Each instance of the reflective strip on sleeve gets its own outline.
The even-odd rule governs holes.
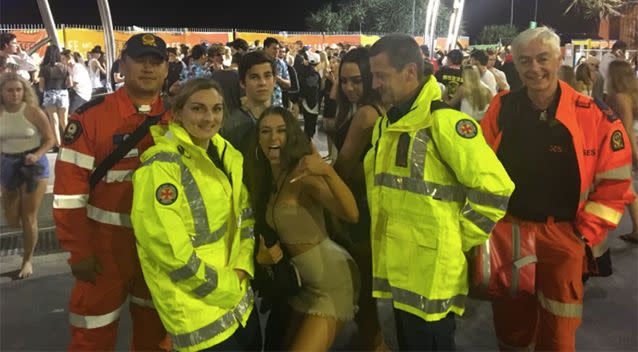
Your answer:
[[[545,297],[542,291],[538,290],[537,293],[538,300],[543,308],[554,315],[566,318],[576,318],[580,319],[582,315],[582,304],[572,303],[565,303]]]
[[[202,284],[193,290],[192,292],[199,297],[204,297],[211,293],[211,292],[217,288],[218,284],[218,275],[216,271],[210,267],[205,266],[205,277],[206,281]]]
[[[118,308],[111,312],[101,315],[94,316],[82,315],[74,313],[69,313],[69,321],[71,325],[77,328],[90,329],[94,329],[103,327],[108,325],[118,320],[122,306],[118,307]]]
[[[183,349],[200,344],[211,339],[225,331],[234,325],[240,323],[243,319],[245,315],[253,305],[254,296],[252,290],[248,288],[247,292],[236,307],[229,311],[213,322],[201,328],[188,333],[178,334],[171,333],[171,338],[174,345],[179,349]]]
[[[406,305],[419,310],[427,314],[439,314],[447,312],[450,308],[454,306],[459,308],[463,308],[465,303],[466,297],[465,295],[457,295],[447,299],[429,299],[414,292],[404,289],[392,286],[387,279],[377,278],[373,278],[373,290],[382,291],[386,292],[391,291],[393,301]]]
[[[464,207],[461,212],[462,216],[471,222],[485,233],[488,234],[490,233],[496,224],[495,222],[483,215],[475,211],[472,207],[470,203],[467,203]]]
[[[614,224],[618,224],[622,217],[622,213],[615,210],[602,204],[593,201],[589,201],[585,206],[584,210],[587,212]]]
[[[217,241],[225,235],[227,229],[227,225],[225,222],[220,228],[212,232],[207,231],[203,233],[197,233],[196,236],[192,237],[192,243],[193,247],[197,247],[213,243]]]
[[[411,154],[411,161],[412,165],[410,165],[411,178],[418,179],[423,179],[424,171],[425,160],[427,151],[427,144],[430,139],[427,133],[427,129],[420,129],[415,135],[413,142]]]
[[[169,276],[173,282],[176,282],[188,279],[196,274],[201,263],[201,259],[197,256],[195,252],[193,252],[190,257],[187,263],[183,266],[169,273]]]
[[[87,211],[87,217],[95,221],[106,224],[125,227],[132,228],[131,220],[129,214],[118,213],[105,210],[96,207],[92,205],[88,204],[86,207]]]
[[[241,229],[240,239],[255,239],[254,232],[254,230],[252,226],[248,227],[245,227]]]
[[[87,206],[89,194],[66,195],[62,195],[54,194],[53,205],[53,209],[74,209],[83,208]]]
[[[78,152],[74,150],[67,148],[61,148],[59,152],[58,159],[60,161],[68,162],[77,166],[88,170],[92,170],[94,166],[95,158],[92,156]]]
[[[135,304],[142,307],[153,309],[155,309],[155,307],[152,299],[146,299],[132,295],[129,295],[129,299],[130,303]]]
[[[135,170],[109,170],[106,174],[104,179],[106,183],[125,182],[133,181],[132,180],[132,176]]]
[[[416,194],[429,196],[439,200],[458,202],[464,202],[466,197],[465,188],[461,186],[442,185],[414,178],[397,176],[385,173],[375,175],[375,186],[383,186],[395,189],[408,191]]]
[[[502,196],[494,194],[487,193],[474,189],[470,189],[467,193],[467,197],[469,201],[478,205],[488,206],[489,207],[505,211],[507,210],[509,199],[510,198],[506,196]]]
[[[630,164],[602,172],[595,175],[595,183],[599,182],[604,179],[613,180],[626,180],[631,179],[631,169],[632,165]]]
[[[243,209],[240,214],[240,217],[242,221],[250,219],[254,219],[254,217],[253,210],[250,208],[245,208],[247,209]]]

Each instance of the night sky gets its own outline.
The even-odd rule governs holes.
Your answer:
[[[201,27],[300,31],[305,31],[305,16],[330,0],[175,0],[171,1],[157,0],[110,0],[110,4],[114,25],[156,26],[163,27]],[[510,0],[466,0],[466,8],[464,17],[466,32],[476,35],[485,24],[494,24],[509,23],[510,13]],[[592,23],[584,21],[573,14],[561,16],[565,7],[564,0],[539,0],[538,23],[547,24],[566,34],[584,33],[593,29]],[[100,24],[96,0],[49,0],[56,24]],[[0,0],[0,23],[29,24],[42,23],[37,7],[36,0]],[[515,9],[514,22],[521,28],[525,28],[534,15],[534,0],[515,0]],[[332,0],[334,4],[339,0]]]

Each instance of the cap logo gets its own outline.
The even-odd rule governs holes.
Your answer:
[[[142,38],[142,44],[145,46],[152,46],[156,47],[157,45],[156,41],[155,36],[154,36],[150,34],[144,34]]]

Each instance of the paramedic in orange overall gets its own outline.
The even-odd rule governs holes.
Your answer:
[[[558,80],[557,73],[561,62],[560,39],[551,29],[541,27],[527,30],[517,36],[512,44],[514,62],[525,87],[518,91],[501,93],[494,98],[481,123],[486,141],[491,145],[516,186],[508,207],[509,218],[522,222],[535,233],[537,262],[536,271],[536,296],[511,299],[495,299],[492,304],[496,332],[501,350],[524,349],[533,350],[574,351],[576,331],[581,321],[583,298],[583,272],[605,269],[595,267],[596,257],[609,256],[606,246],[607,234],[617,226],[622,216],[624,208],[634,197],[630,189],[631,147],[621,121],[602,103],[578,93],[567,84]]]
[[[122,158],[92,188],[89,181],[93,171],[150,116],[160,115],[164,111],[160,93],[168,72],[166,43],[160,38],[148,33],[132,36],[126,43],[122,53],[120,67],[125,75],[125,85],[113,93],[93,100],[80,107],[70,119],[64,135],[55,168],[54,200],[53,209],[58,239],[63,247],[70,252],[69,264],[76,280],[70,298],[70,310],[71,340],[69,349],[73,351],[99,350],[110,351],[115,349],[118,321],[128,299],[132,322],[131,350],[158,351],[166,332],[154,307],[140,268],[130,217],[133,192],[132,185],[132,174],[140,165],[139,157],[153,142],[149,133]],[[164,114],[159,123],[167,123],[168,115]]]

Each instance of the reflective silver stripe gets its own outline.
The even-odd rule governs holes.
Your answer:
[[[187,263],[183,266],[169,273],[169,276],[173,282],[185,280],[195,275],[196,274],[201,263],[201,259],[197,256],[195,252],[193,252],[190,257]]]
[[[633,165],[630,164],[602,172],[595,175],[595,183],[599,182],[604,179],[613,180],[622,180],[631,179],[631,170],[632,166]]]
[[[132,181],[132,177],[133,173],[136,170],[109,170],[105,176],[104,180],[107,183],[125,182]]]
[[[442,185],[420,179],[397,176],[385,173],[382,173],[375,176],[375,186],[383,186],[400,190],[403,190],[422,195],[430,196],[434,198],[446,201],[460,202],[464,202],[466,197],[465,192],[465,188],[461,186]]]
[[[71,325],[77,328],[90,329],[94,329],[103,327],[108,325],[118,320],[122,306],[121,306],[113,311],[102,315],[88,316],[90,315],[82,315],[74,313],[69,313],[69,321]]]
[[[537,293],[538,300],[543,308],[554,315],[567,318],[575,318],[580,319],[582,316],[582,304],[574,303],[566,303],[560,302],[556,300],[550,299],[545,297],[543,293],[539,290]]]
[[[181,180],[182,186],[190,207],[195,230],[195,235],[192,239],[194,248],[207,244],[214,243],[225,235],[227,228],[227,224],[223,224],[220,228],[210,233],[210,228],[206,208],[199,188],[191,172],[183,163],[179,154],[163,152],[155,155],[144,162],[141,166],[146,166],[158,161],[179,164],[181,171]]]
[[[198,232],[196,236],[192,238],[192,243],[193,247],[198,247],[206,244],[210,244],[215,242],[222,238],[226,232],[227,228],[227,224],[225,222],[220,228],[215,231],[211,233],[207,231],[203,234]],[[193,220],[196,222],[198,220]]]
[[[478,248],[482,253],[482,281],[481,286],[482,284],[483,289],[487,289],[489,286],[489,282],[491,278],[491,270],[490,243],[491,239],[489,237],[488,240]]]
[[[410,170],[411,178],[418,179],[422,180],[424,175],[424,168],[427,149],[427,144],[430,139],[427,133],[427,129],[420,129],[416,134],[414,138],[412,147],[411,156],[411,164]]]
[[[88,194],[66,195],[62,195],[54,194],[53,205],[53,209],[74,209],[83,208],[87,206],[89,196]]]
[[[513,263],[514,266],[520,270],[522,267],[530,264],[538,262],[538,259],[536,255],[531,255],[520,258]]]
[[[481,214],[475,211],[472,207],[470,203],[467,203],[463,208],[461,214],[467,219],[475,225],[485,233],[488,234],[491,232],[495,225],[495,222]]]
[[[242,228],[240,236],[241,239],[255,239],[254,232],[254,230],[252,226],[248,227],[246,227]]]
[[[88,170],[92,170],[94,166],[95,158],[92,156],[78,152],[74,150],[66,148],[60,148],[58,156],[58,160],[67,162]]]
[[[106,224],[125,227],[132,228],[132,224],[131,222],[130,215],[128,214],[113,212],[98,208],[90,204],[86,206],[87,212],[87,217],[95,221]]]
[[[512,223],[512,257],[514,263],[518,259],[520,255],[521,236],[520,232],[520,228],[518,224]],[[517,267],[513,265],[512,270],[512,281],[510,291],[510,295],[514,297],[517,294],[519,286],[519,271]]]
[[[242,221],[250,219],[254,219],[254,214],[252,209],[250,208],[246,208],[245,210],[244,208],[240,214],[240,217]]]
[[[467,193],[467,197],[469,201],[474,203],[478,205],[482,205],[487,206],[505,211],[507,208],[510,197],[487,193],[474,189],[469,189]]]
[[[179,334],[175,334],[171,333],[172,343],[178,348],[186,348],[197,345],[213,338],[219,334],[225,331],[235,324],[237,324],[244,319],[243,318],[253,304],[253,292],[249,287],[247,292],[239,303],[234,309],[229,311],[213,322],[199,329],[189,333]]]
[[[216,271],[210,267],[205,266],[205,277],[206,281],[191,292],[200,297],[204,297],[212,292],[218,285],[218,275]]]
[[[139,156],[139,152],[137,148],[133,148],[122,158],[130,158],[137,157]]]
[[[129,299],[130,303],[135,304],[139,306],[148,308],[155,309],[155,307],[152,299],[146,299],[139,297],[131,295],[130,294]]]
[[[452,306],[463,308],[466,299],[466,295],[459,295],[446,299],[429,299],[416,293],[400,288],[391,286],[387,279],[375,278],[373,280],[373,289],[381,291],[391,291],[392,295],[392,300],[398,303],[404,304],[419,310],[427,314],[438,314],[447,312]]]

